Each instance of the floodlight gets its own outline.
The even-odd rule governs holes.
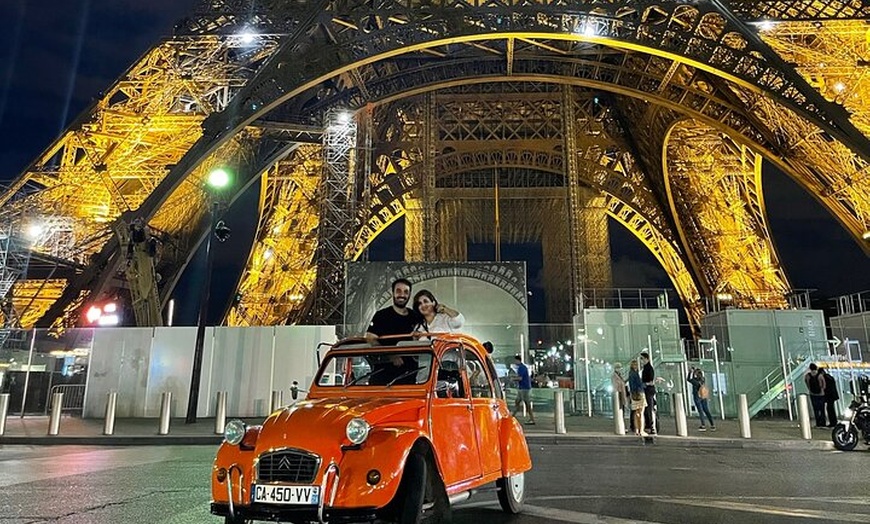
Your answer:
[[[217,189],[225,187],[230,183],[231,176],[228,170],[224,168],[214,168],[209,174],[207,180],[208,185]]]

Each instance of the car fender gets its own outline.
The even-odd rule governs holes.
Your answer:
[[[387,505],[394,497],[399,487],[407,458],[415,443],[422,438],[428,440],[418,428],[401,427],[379,428],[375,427],[371,432],[365,443],[358,449],[345,450],[339,465],[340,478],[333,507],[370,507],[381,508]],[[367,473],[372,470],[377,470],[382,478],[376,485],[370,485],[367,481]]]
[[[248,504],[250,499],[249,489],[253,475],[253,450],[249,451],[241,450],[238,445],[232,445],[224,441],[219,448],[213,466],[211,474],[212,500],[218,503],[228,503],[229,498],[228,481],[232,483],[233,500],[234,504]],[[227,472],[227,478],[222,482],[218,482],[217,478],[218,472],[221,468]]]
[[[515,417],[510,416],[502,419],[500,426],[500,446],[501,466],[502,476],[508,476],[524,472],[530,470],[532,466],[527,442],[524,435],[522,427]]]

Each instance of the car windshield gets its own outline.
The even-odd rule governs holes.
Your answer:
[[[388,387],[402,385],[418,385],[428,382],[432,366],[433,356],[432,352],[401,352],[394,351],[390,352],[355,352],[351,353],[333,352],[328,355],[318,374],[317,384],[322,387]]]

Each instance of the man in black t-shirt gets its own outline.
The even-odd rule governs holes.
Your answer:
[[[376,312],[365,335],[368,342],[374,344],[379,342],[386,345],[394,345],[401,340],[411,340],[411,337],[388,338],[379,341],[379,337],[391,335],[409,334],[413,332],[419,320],[416,314],[407,307],[411,292],[411,284],[407,279],[399,278],[392,283],[393,304]]]

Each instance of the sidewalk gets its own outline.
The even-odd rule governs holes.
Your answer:
[[[0,436],[0,445],[103,445],[112,446],[137,445],[219,445],[223,436],[214,434],[214,419],[201,419],[193,424],[186,424],[183,418],[171,419],[169,435],[158,435],[158,419],[116,419],[114,435],[103,435],[103,420],[66,416],[62,417],[58,436],[48,436],[49,416],[7,416],[5,435]],[[813,428],[813,440],[802,440],[798,421],[778,420],[753,420],[751,424],[752,439],[741,439],[738,422],[734,420],[717,421],[717,431],[699,432],[697,419],[688,419],[688,437],[677,437],[674,418],[663,417],[660,422],[661,431],[656,440],[656,445],[729,448],[825,450],[833,449],[830,430]],[[530,444],[569,444],[593,443],[615,445],[637,445],[642,442],[634,435],[616,436],[612,419],[604,417],[565,416],[566,434],[555,434],[553,415],[549,413],[537,414],[537,425],[523,425]],[[260,423],[264,418],[243,419],[250,424]]]

